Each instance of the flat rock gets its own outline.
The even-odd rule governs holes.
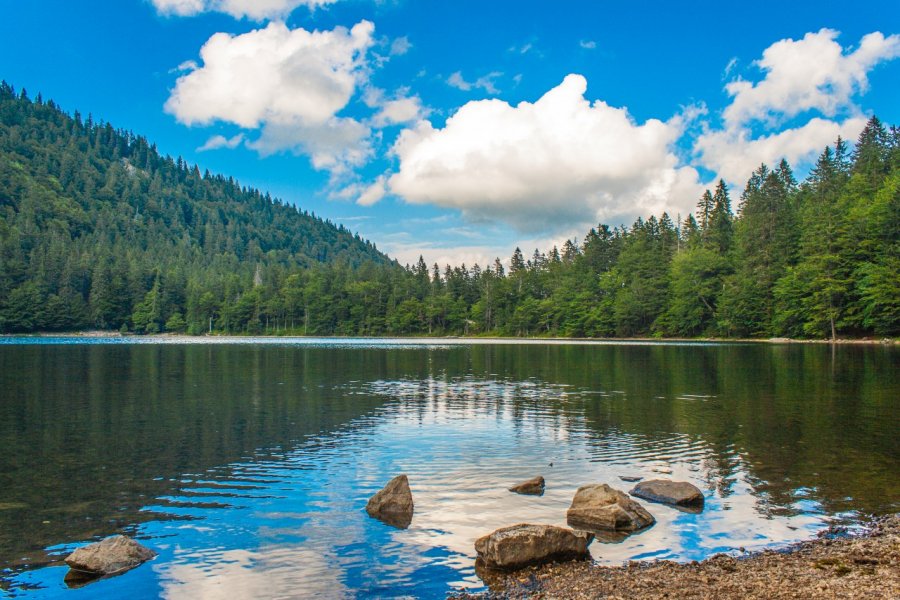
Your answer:
[[[628,482],[632,483],[640,481],[644,478],[640,476],[625,476],[619,475],[619,479],[625,482]]]
[[[414,504],[408,481],[408,477],[404,474],[393,478],[388,484],[369,499],[365,510],[370,516],[390,525],[402,529],[408,528],[411,523],[414,510]]]
[[[88,545],[77,549],[65,559],[66,564],[74,571],[91,576],[105,576],[119,574],[136,567],[145,562],[155,557],[156,553],[130,538],[122,535],[117,535],[105,539],[100,542]]]
[[[480,562],[489,569],[508,570],[554,561],[589,558],[588,547],[594,537],[591,533],[556,526],[532,524],[519,524],[499,529],[475,541],[475,548]]]
[[[659,479],[644,481],[638,484],[629,492],[633,495],[651,501],[685,507],[704,507],[704,497],[701,490],[688,482],[683,482]]]
[[[646,528],[655,523],[655,518],[627,494],[604,484],[595,484],[579,487],[567,512],[567,521],[570,526],[582,529],[617,531],[634,531]]]
[[[541,495],[544,493],[545,481],[542,476],[538,476],[509,488],[510,492],[527,495]]]

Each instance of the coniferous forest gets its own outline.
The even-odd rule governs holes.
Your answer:
[[[822,152],[807,179],[798,182],[787,162],[756,169],[738,198],[731,198],[723,181],[700,198],[694,215],[653,215],[627,226],[601,225],[560,247],[525,255],[518,248],[508,262],[455,267],[419,264],[403,268],[352,232],[234,181],[160,154],[147,139],[77,114],[67,115],[55,104],[4,83],[0,89],[0,333],[110,329],[140,333],[172,332],[325,335],[488,335],[601,337],[769,337],[826,338],[900,335],[900,131],[872,117],[853,146],[840,139]]]

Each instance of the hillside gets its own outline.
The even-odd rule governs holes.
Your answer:
[[[159,331],[323,335],[474,335],[604,337],[779,337],[816,338],[897,336],[900,326],[900,131],[872,117],[852,148],[842,139],[823,150],[809,176],[798,182],[788,162],[759,167],[750,177],[733,210],[729,189],[722,180],[700,197],[695,214],[674,218],[665,213],[615,228],[602,224],[559,248],[525,254],[517,249],[506,264],[444,266],[419,263],[404,269],[351,233],[219,175],[204,174],[180,160],[161,156],[145,138],[63,113],[52,102],[34,101],[4,85],[0,102],[0,333],[108,328],[147,333]]]
[[[231,299],[281,273],[302,271],[316,265],[330,264],[356,268],[366,263],[389,265],[389,259],[368,242],[346,230],[221,175],[214,175],[160,153],[146,138],[64,112],[51,101],[44,102],[39,95],[33,100],[4,83],[0,92],[0,332],[128,327],[141,331],[160,331],[171,318],[175,331],[208,319],[210,307],[203,307],[203,292]]]

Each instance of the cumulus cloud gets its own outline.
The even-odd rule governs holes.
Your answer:
[[[900,35],[885,36],[878,31],[864,36],[855,50],[849,53],[836,41],[839,31],[823,29],[816,33],[808,33],[800,40],[785,39],[772,44],[763,53],[762,58],[754,63],[766,74],[763,79],[755,83],[741,79],[734,80],[726,86],[726,90],[734,99],[722,115],[729,127],[753,120],[768,121],[790,118],[809,110],[816,110],[827,116],[833,116],[842,110],[852,106],[852,96],[867,89],[867,74],[877,63],[900,56]]]
[[[584,49],[592,50],[597,48],[597,43],[592,40],[582,40],[579,42],[579,46]]]
[[[785,158],[794,166],[803,168],[811,164],[824,148],[839,136],[855,140],[866,121],[854,99],[867,90],[869,72],[880,63],[900,56],[900,35],[886,37],[879,32],[864,35],[855,50],[844,48],[835,41],[839,34],[830,28],[808,33],[799,41],[788,39],[776,42],[763,51],[762,57],[754,63],[765,75],[757,82],[736,79],[725,85],[725,91],[733,98],[722,114],[724,127],[717,129],[708,127],[695,141],[694,151],[701,164],[733,184],[740,186],[761,163],[772,164]],[[784,124],[807,113],[817,113],[794,127],[784,128]],[[726,68],[726,74],[733,70],[738,59],[732,59]],[[761,125],[765,132],[758,133]]]
[[[370,137],[371,132],[369,127],[354,119],[334,116],[321,123],[307,123],[301,118],[284,118],[267,121],[263,127],[258,139],[247,143],[248,147],[257,151],[265,157],[287,149],[295,153],[308,155],[313,166],[318,169],[327,169],[336,173],[345,172],[351,167],[360,165],[366,162],[373,152]]]
[[[228,122],[250,130],[261,130],[259,138],[247,144],[264,154],[287,150],[309,154],[317,168],[334,168],[345,164],[358,165],[370,152],[367,143],[369,128],[352,118],[338,116],[367,78],[365,55],[373,40],[374,25],[367,21],[362,21],[349,30],[341,27],[326,31],[291,30],[280,21],[242,35],[214,34],[200,50],[202,63],[179,78],[165,106],[165,110],[187,125],[208,125],[217,121]]]
[[[813,118],[803,126],[753,138],[747,129],[718,130],[706,133],[698,139],[695,148],[703,164],[734,185],[743,185],[754,170],[761,164],[773,165],[784,158],[792,165],[806,165],[814,162],[825,147],[832,144],[839,136],[849,140],[856,139],[866,123],[866,118],[855,117],[839,122],[821,118]]]
[[[468,218],[496,220],[509,223],[520,231],[546,231],[578,223],[630,219],[638,215],[656,214],[667,209],[693,206],[700,190],[695,169],[680,166],[671,148],[683,131],[679,119],[668,123],[653,119],[641,124],[635,123],[624,109],[612,107],[600,101],[590,102],[584,98],[587,82],[581,75],[571,75],[534,103],[523,102],[514,107],[498,99],[468,102],[449,119],[441,130],[424,121],[402,132],[393,149],[399,160],[399,168],[389,181],[390,191],[413,203],[428,203],[461,210]]]
[[[244,134],[241,133],[227,139],[224,135],[215,135],[211,137],[201,146],[197,150],[198,152],[202,152],[224,148],[233,149],[237,147],[244,139]]]
[[[337,0],[151,0],[159,14],[175,16],[191,16],[206,12],[219,12],[228,14],[235,18],[248,18],[255,21],[284,18],[300,6],[305,6],[311,9],[333,3]]]

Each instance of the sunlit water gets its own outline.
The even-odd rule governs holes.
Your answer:
[[[717,553],[775,547],[811,537],[831,521],[856,522],[865,515],[899,510],[900,354],[895,348],[755,345],[541,344],[348,340],[242,340],[238,343],[159,343],[155,340],[6,339],[0,341],[0,563],[4,593],[10,596],[218,598],[269,597],[441,597],[454,588],[483,588],[474,570],[474,539],[496,528],[524,521],[565,525],[565,512],[578,485],[603,482],[628,491],[622,476],[687,480],[704,490],[707,506],[699,515],[645,502],[657,525],[618,543],[593,543],[592,555],[602,565],[653,559],[695,560]],[[68,590],[60,559],[77,546],[119,532],[131,533],[160,554],[155,560],[124,575]],[[366,498],[399,472],[409,474],[416,512],[410,529],[398,530],[366,517]],[[510,494],[507,487],[541,473],[548,483],[542,498]]]

